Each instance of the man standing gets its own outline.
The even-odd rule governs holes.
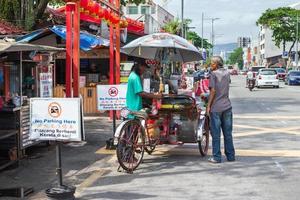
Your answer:
[[[208,104],[207,109],[207,113],[210,117],[210,125],[211,133],[212,137],[213,157],[209,159],[209,162],[216,163],[220,163],[222,160],[220,144],[221,130],[222,130],[224,138],[225,155],[226,155],[228,161],[235,161],[235,151],[233,143],[232,133],[233,125],[233,119],[232,108],[231,103],[229,97],[229,93],[230,75],[228,71],[223,68],[223,59],[218,56],[214,56],[211,60],[211,68],[212,72],[210,78],[210,95]]]

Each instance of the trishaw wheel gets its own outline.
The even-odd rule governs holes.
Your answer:
[[[200,141],[198,141],[198,145],[201,156],[203,156],[203,157],[207,155],[209,146],[209,140],[210,130],[209,123],[209,119],[207,116],[205,119],[205,126],[203,128],[203,135]]]
[[[121,132],[116,151],[118,161],[121,167],[128,172],[132,172],[133,171],[138,167],[141,162],[143,158],[144,152],[144,129],[138,120],[133,120],[129,121],[122,127]]]

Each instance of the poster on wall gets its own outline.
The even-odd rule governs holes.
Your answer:
[[[80,88],[82,88],[86,86],[86,76],[80,76],[80,81],[79,82]]]
[[[45,98],[53,97],[53,89],[52,85],[53,83],[52,77],[52,73],[40,73],[40,97]]]
[[[99,111],[108,110],[120,110],[126,106],[126,99],[127,85],[97,85],[97,107]]]
[[[82,118],[80,98],[31,98],[30,101],[30,140],[46,141],[50,140],[55,141],[82,141],[84,137],[84,130],[82,130]]]
[[[134,62],[128,61],[129,62],[124,62],[120,63],[120,82],[122,83],[126,83],[128,82],[128,78],[130,74],[132,68],[134,64]]]

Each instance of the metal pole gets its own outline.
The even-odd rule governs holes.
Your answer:
[[[202,13],[202,33],[201,38],[202,36],[201,45],[201,50],[203,53],[204,43],[204,13]]]
[[[181,35],[184,39],[185,38],[184,27],[184,0],[181,0]]]
[[[57,142],[56,147],[56,158],[57,166],[56,171],[58,179],[58,184],[59,186],[63,186],[62,177],[61,159],[61,146],[60,142]]]
[[[214,19],[212,19],[212,57],[214,54]]]
[[[22,85],[23,81],[22,83],[23,73],[23,68],[22,70],[23,66],[23,62],[22,60],[23,54],[22,50],[20,53],[20,73],[19,80],[20,78],[19,83],[20,89],[19,93],[20,91],[19,97],[20,95],[20,105],[21,107],[23,103],[22,100],[22,93],[23,93],[22,89]]]
[[[297,14],[297,20],[296,35],[296,50],[295,59],[296,65],[296,69],[298,69],[299,56],[298,52],[299,52],[298,46],[299,40],[299,17]]]

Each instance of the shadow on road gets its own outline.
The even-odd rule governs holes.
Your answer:
[[[113,173],[105,177],[103,177],[97,182],[96,187],[98,191],[100,186],[115,188],[112,190],[117,190],[117,185],[120,185],[124,191],[124,186],[130,190],[136,185],[136,180],[141,179],[148,180],[155,180],[160,179],[163,181],[164,177],[174,177],[174,180],[178,180],[178,175],[186,175],[190,176],[195,174],[195,178],[201,174],[207,176],[216,178],[221,177],[246,178],[250,178],[254,176],[257,178],[270,179],[274,179],[280,181],[290,177],[288,174],[283,174],[275,165],[274,160],[270,157],[245,157],[237,156],[237,161],[233,163],[226,162],[219,164],[211,164],[207,162],[207,158],[203,158],[198,156],[184,156],[167,155],[163,156],[151,156],[145,159],[138,169],[132,174],[119,173],[115,174]],[[130,199],[151,198],[152,196],[122,192],[123,193],[113,192],[100,193],[91,195],[89,194],[83,195],[81,199],[87,200],[96,197],[100,199]],[[281,165],[297,168],[300,160],[298,159],[284,161],[286,162],[281,162]],[[91,193],[95,192],[92,188],[88,189]],[[121,194],[123,198],[119,198]],[[135,183],[131,182],[135,181]]]
[[[80,198],[78,198],[78,200],[82,200],[97,199],[110,199],[121,200],[119,199],[126,200],[145,199],[150,198],[154,198],[158,196],[142,194],[129,192],[113,192],[107,191],[109,192],[102,192],[86,195]],[[137,189],[138,191],[138,188]]]

